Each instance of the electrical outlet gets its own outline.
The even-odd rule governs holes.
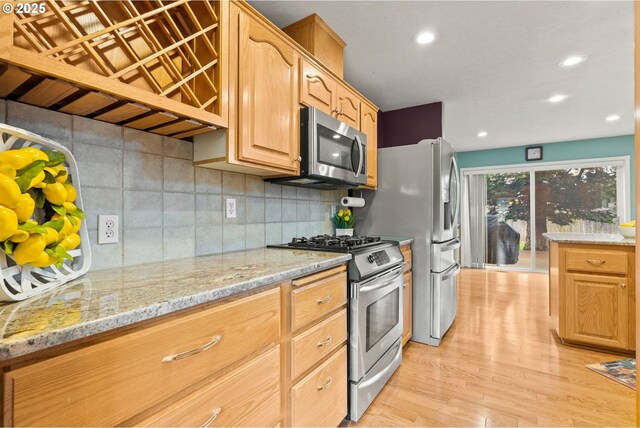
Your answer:
[[[337,211],[337,205],[333,204],[331,206],[331,217],[334,217]]]
[[[115,215],[98,215],[98,244],[103,244],[118,243],[119,239],[119,233],[118,235],[119,227],[118,225],[119,221],[119,216]]]
[[[227,198],[226,201],[226,218],[237,218],[237,210],[236,199],[231,198]]]

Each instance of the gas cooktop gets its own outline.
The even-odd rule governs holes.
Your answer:
[[[382,241],[380,237],[354,236],[344,236],[319,235],[308,238],[306,237],[297,238],[293,238],[291,242],[280,245],[270,245],[267,247],[276,248],[294,248],[318,251],[347,252],[357,251],[363,249],[391,242],[393,241]]]

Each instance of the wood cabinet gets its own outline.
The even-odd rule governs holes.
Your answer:
[[[272,167],[296,173],[299,172],[299,149],[298,54],[292,46],[282,37],[256,18],[241,10],[239,16],[238,43],[239,47],[237,113],[238,129],[237,136],[238,160]]]
[[[205,381],[212,375],[236,362],[249,357],[270,344],[274,347],[280,343],[280,301],[278,288],[186,315],[180,315],[154,326],[140,329],[81,349],[8,371],[4,376],[5,408],[12,410],[4,415],[4,423],[8,426],[110,426],[121,424],[144,411],[162,403],[191,386]]]
[[[309,61],[303,58],[301,62],[300,98],[300,102],[305,105],[314,107],[327,114],[335,117],[337,100],[337,81],[327,73],[315,66]]]
[[[360,129],[367,137],[366,165],[367,167],[367,180],[366,187],[376,189],[377,187],[377,150],[378,146],[377,139],[377,129],[378,125],[377,110],[362,101],[361,105],[360,116]]]
[[[243,2],[234,2],[230,4],[229,39],[229,81],[228,106],[229,122],[228,129],[222,129],[194,137],[194,163],[198,166],[227,170],[263,176],[286,175],[298,175],[300,171],[299,90],[299,50],[283,33]]]
[[[284,366],[291,368],[284,371],[283,383],[284,387],[283,402],[285,416],[283,422],[283,426],[338,426],[347,414],[347,362],[346,355],[347,325],[346,294],[347,286],[346,267],[342,266],[292,281],[291,287],[282,287],[283,299],[290,308],[283,318],[283,343],[285,348],[283,352]]]
[[[356,129],[360,129],[360,99],[353,91],[342,85],[338,85],[336,93],[336,108],[337,112],[335,114],[337,119]]]
[[[342,346],[339,351],[325,360],[314,370],[293,386],[291,391],[292,403],[292,426],[297,427],[306,426],[311,427],[338,426],[347,414],[347,383],[348,379],[347,368],[347,353],[346,346]]]
[[[135,426],[166,427],[241,426],[274,426],[280,422],[280,350],[278,346],[217,380],[165,408],[140,422]]]
[[[228,62],[227,58],[229,1],[188,2],[176,1],[157,4],[146,2],[72,2],[68,4],[46,2],[46,11],[40,14],[16,13],[0,15],[0,97],[47,108],[54,108],[70,114],[89,115],[98,119],[160,134],[183,138],[210,131],[210,125],[227,127]]]
[[[68,345],[65,349],[47,351],[16,363],[8,362],[3,375],[3,426],[278,426],[338,426],[347,414],[347,351],[346,266],[342,265],[274,286],[267,290],[228,299],[213,305],[197,307],[175,315]]]
[[[635,313],[634,248],[630,246],[574,244],[553,242],[550,249],[550,313],[560,338],[570,343],[626,350],[635,349]]]
[[[403,327],[402,342],[403,346],[406,345],[412,336],[412,297],[413,293],[412,270],[412,252],[410,244],[399,247],[404,257],[404,277],[403,300]]]

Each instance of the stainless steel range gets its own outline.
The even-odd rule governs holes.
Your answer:
[[[284,248],[294,248],[318,251],[347,252],[352,254],[353,258],[348,264],[349,310],[349,410],[348,419],[355,421],[359,419],[401,363],[402,355],[401,337],[403,321],[402,317],[403,293],[403,257],[396,241],[383,241],[378,237],[357,237],[320,235],[312,238],[294,238],[290,243],[269,247]]]

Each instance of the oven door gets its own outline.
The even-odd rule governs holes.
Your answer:
[[[349,379],[356,382],[361,379],[401,336],[403,323],[402,316],[403,295],[402,291],[404,283],[403,276],[403,267],[400,265],[384,273],[366,281],[351,283],[349,348],[350,352],[350,364]]]
[[[308,129],[309,135],[309,171],[311,175],[327,177],[336,180],[344,181],[355,185],[366,184],[367,177],[366,166],[366,135],[354,129],[332,117],[314,108],[309,108],[309,125]]]

